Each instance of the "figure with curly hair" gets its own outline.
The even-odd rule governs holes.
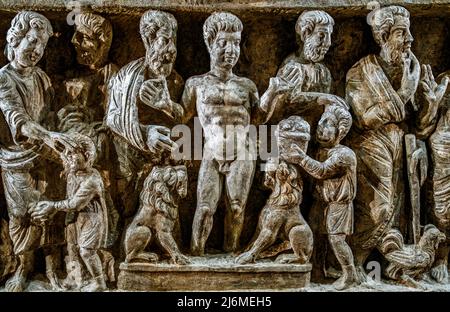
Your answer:
[[[288,154],[281,154],[282,158],[299,165],[308,173],[319,180],[316,186],[320,196],[319,200],[325,203],[324,216],[325,232],[328,236],[330,244],[343,270],[342,276],[335,284],[336,289],[341,290],[359,283],[358,277],[354,263],[352,251],[345,240],[353,231],[353,200],[356,194],[356,157],[354,152],[349,148],[340,144],[350,129],[352,122],[351,114],[345,109],[337,105],[326,106],[317,128],[317,140],[321,146],[318,152],[318,161],[311,158],[302,149],[294,147],[294,151]]]
[[[244,212],[254,173],[256,162],[256,143],[249,134],[249,125],[267,121],[275,105],[281,98],[288,87],[280,78],[272,78],[267,90],[260,100],[255,83],[248,78],[236,76],[233,70],[238,61],[240,53],[241,34],[243,27],[241,20],[235,15],[225,12],[215,12],[206,19],[203,28],[204,40],[211,59],[209,72],[188,79],[182,96],[183,120],[189,120],[197,111],[200,122],[205,134],[204,152],[198,179],[197,197],[198,201],[193,223],[193,231],[191,243],[191,253],[200,256],[204,254],[206,242],[213,228],[213,218],[225,187],[229,206],[226,212],[223,248],[225,252],[235,252],[239,249],[240,237],[244,224]]]
[[[42,222],[50,218],[58,211],[76,213],[75,224],[67,233],[67,243],[78,247],[79,254],[90,276],[90,281],[83,291],[97,291],[106,290],[106,278],[100,256],[100,249],[107,247],[108,229],[108,211],[106,201],[106,190],[101,175],[93,166],[96,155],[95,146],[90,138],[80,134],[71,134],[77,144],[75,148],[67,149],[61,154],[67,179],[67,198],[60,201],[40,201],[31,211],[32,219]]]
[[[35,249],[44,247],[46,258],[47,277],[55,289],[59,287],[56,276],[57,258],[52,250],[57,240],[51,225],[31,223],[28,210],[47,190],[47,174],[41,165],[47,160],[58,160],[57,154],[62,148],[72,146],[72,142],[66,135],[49,130],[52,126],[51,111],[54,92],[50,79],[44,71],[36,66],[43,56],[48,40],[53,34],[52,26],[47,18],[40,14],[30,11],[21,11],[13,19],[7,33],[5,53],[10,62],[0,69],[0,107],[2,114],[2,131],[0,135],[0,161],[9,219],[9,232],[13,245],[14,253],[19,260],[16,272],[5,284],[6,291],[23,291],[26,286],[27,276],[33,269]]]

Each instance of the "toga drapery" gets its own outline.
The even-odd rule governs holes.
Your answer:
[[[377,59],[376,55],[370,55],[357,62],[349,71],[346,78],[346,100],[352,111],[356,128],[353,132],[351,140],[351,146],[357,156],[358,190],[355,200],[355,230],[353,241],[362,248],[372,248],[376,246],[384,233],[396,223],[396,218],[400,208],[402,192],[401,187],[403,136],[405,132],[397,125],[405,119],[405,104],[392,86]]]

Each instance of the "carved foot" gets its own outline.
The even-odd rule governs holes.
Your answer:
[[[448,282],[448,271],[447,264],[443,263],[437,265],[431,269],[431,275],[435,281],[439,283],[444,284]]]
[[[64,288],[58,277],[56,273],[52,271],[50,271],[46,273],[46,275],[49,281],[53,291],[58,291],[64,290]]]
[[[107,289],[104,279],[103,281],[98,280],[100,279],[95,279],[86,286],[82,288],[82,291],[85,292],[99,292],[106,291]]]
[[[205,255],[204,249],[198,247],[195,247],[191,248],[191,255],[195,256],[202,257]]]
[[[157,254],[149,252],[141,252],[135,255],[131,255],[127,256],[126,261],[127,262],[148,262],[153,263],[157,262],[159,258]]]
[[[358,278],[361,282],[362,283],[367,283],[369,284],[374,281],[369,277],[365,271],[364,267],[359,265],[357,265],[356,268],[356,273]]]
[[[295,254],[280,254],[275,260],[275,262],[283,264],[305,264],[306,262],[304,258],[296,256]]]
[[[173,257],[174,264],[175,263],[179,265],[186,265],[191,263],[190,258],[182,254],[178,254]]]
[[[253,263],[255,259],[254,255],[251,253],[249,252],[245,252],[243,253],[235,259],[235,263],[240,264],[244,264]]]
[[[409,276],[407,275],[402,275],[399,280],[399,282],[403,285],[407,287],[415,288],[423,290],[427,290],[425,289],[427,288],[421,285],[415,280]]]
[[[5,286],[5,290],[8,292],[22,292],[25,290],[26,284],[26,277],[20,272],[16,272],[11,278],[6,281]]]
[[[352,271],[348,272],[344,272],[340,278],[333,283],[333,286],[336,290],[341,291],[361,284],[361,280],[358,275],[358,274],[355,269],[352,273]]]

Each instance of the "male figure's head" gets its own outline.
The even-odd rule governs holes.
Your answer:
[[[15,68],[22,69],[33,67],[40,61],[42,57],[49,38],[53,35],[52,27],[48,19],[42,15],[31,11],[22,11],[15,16],[7,33],[5,53],[8,59],[13,65]]]
[[[306,60],[314,63],[322,61],[325,55],[328,51],[331,45],[331,35],[333,31],[334,21],[332,17],[327,13],[323,11],[316,10],[314,11],[306,11],[301,14],[296,22],[295,29],[300,38],[303,43],[303,56]]]
[[[332,147],[337,145],[346,135],[350,129],[352,124],[352,119],[351,115],[348,110],[340,106],[336,105],[331,105],[326,107],[324,112],[319,120],[316,132],[318,142],[324,147]]]
[[[368,22],[371,26],[374,39],[381,48],[380,56],[389,64],[395,65],[399,66],[403,64],[403,60],[408,56],[413,40],[410,30],[409,12],[405,8],[398,6],[387,6],[373,12]]]
[[[88,169],[93,167],[96,157],[96,149],[94,144],[90,138],[86,136],[76,133],[71,133],[70,136],[72,137],[75,144],[75,148],[65,149],[61,155],[62,162],[65,169],[65,173],[74,173],[80,171],[85,171]]]
[[[239,58],[240,52],[241,33],[243,29],[243,25],[239,18],[231,13],[221,12],[217,12],[210,15],[206,20],[203,27],[203,33],[206,46],[210,55],[211,63],[211,68],[217,67],[226,70],[231,70],[236,64]]]
[[[111,45],[113,33],[111,23],[101,16],[91,13],[82,13],[75,16],[75,26],[76,24],[75,32],[72,38],[72,44],[74,45],[77,55],[77,59],[78,63],[93,68],[99,68],[106,62]]]
[[[160,11],[150,10],[144,13],[140,21],[140,33],[146,49],[146,64],[154,75],[168,77],[172,71],[177,52],[176,43],[177,22],[172,14]]]

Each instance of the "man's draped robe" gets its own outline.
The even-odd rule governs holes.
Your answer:
[[[405,119],[405,105],[389,81],[375,55],[369,55],[358,62],[348,72],[346,82],[346,101],[350,105],[354,120],[354,130],[349,139],[350,145],[356,154],[358,162],[357,167],[358,176],[357,193],[355,200],[355,233],[352,239],[356,246],[365,249],[369,249],[377,246],[386,231],[395,226],[402,202],[403,191],[402,180],[402,156],[404,131],[397,125]]]

